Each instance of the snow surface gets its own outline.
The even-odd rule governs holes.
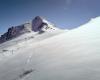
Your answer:
[[[86,24],[79,27],[79,28],[72,30],[64,32],[65,33],[57,32],[60,34],[55,36],[49,37],[49,33],[47,37],[47,34],[39,35],[39,37],[37,38],[33,38],[30,40],[22,40],[20,43],[19,39],[21,39],[25,38],[25,35],[27,35],[27,38],[34,34],[35,33],[33,33],[22,35],[22,37],[20,37],[11,41],[1,44],[0,49],[1,53],[0,60],[1,58],[0,65],[0,80],[99,80],[100,78],[100,25],[100,17],[97,18],[92,20]],[[15,44],[13,41],[19,41],[19,42]],[[11,54],[9,55],[7,57],[7,54]]]

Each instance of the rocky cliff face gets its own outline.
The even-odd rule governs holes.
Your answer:
[[[9,28],[7,32],[2,35],[1,35],[0,39],[0,43],[2,43],[6,41],[16,37],[22,34],[33,31],[36,32],[41,32],[42,31],[42,27],[45,25],[48,26],[48,24],[43,22],[43,19],[41,17],[37,16],[38,17],[34,17],[36,18],[31,21],[33,22],[23,24],[18,26],[16,26]]]
[[[32,30],[36,32],[38,31],[42,31],[40,30],[42,29],[44,25],[48,26],[48,24],[42,21],[44,20],[40,17],[39,16],[35,17],[34,21],[33,19],[32,21]]]
[[[2,35],[1,35],[0,39],[0,43],[4,42],[18,36],[26,32],[29,32],[28,28],[27,30],[26,28],[24,24],[19,26],[9,28],[7,32]]]

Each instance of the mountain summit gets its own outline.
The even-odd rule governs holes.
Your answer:
[[[19,36],[25,33],[34,32],[38,32],[40,34],[44,32],[52,31],[57,30],[61,30],[55,27],[53,27],[55,26],[43,18],[39,16],[36,16],[31,22],[25,23],[21,25],[17,26],[13,26],[9,28],[7,32],[2,35],[1,35],[0,39],[0,43],[2,43],[6,41],[11,40],[11,39]]]
[[[32,33],[26,33],[19,37],[12,40],[6,42],[2,44],[0,44],[0,80],[100,80],[100,17],[93,19],[86,24],[83,25],[78,28],[64,32],[65,33],[58,34],[59,33],[59,30],[55,29],[55,30],[48,29],[48,30],[43,29],[47,26],[45,26],[39,29],[35,27],[35,30],[32,26]],[[39,32],[42,30],[46,31],[45,32],[41,34]],[[52,36],[50,37],[51,34],[54,35],[56,32],[57,34],[56,36]],[[29,39],[31,34],[34,38]],[[34,19],[37,21],[38,21],[38,19]],[[36,24],[39,26],[41,25]],[[56,27],[51,26],[54,28]],[[40,40],[42,41],[37,41]]]

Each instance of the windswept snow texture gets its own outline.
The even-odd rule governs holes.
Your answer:
[[[0,80],[100,80],[100,17],[94,19],[88,23],[76,29],[65,32],[56,36],[51,37],[34,42],[34,40],[32,43],[32,40],[19,42],[18,44],[14,45],[14,44],[9,47],[7,47],[8,49],[5,47],[2,49],[1,47],[1,54],[7,54],[11,53],[11,55],[9,56],[0,57],[1,61],[0,62]],[[12,41],[9,41],[7,44],[11,44]],[[5,46],[6,44],[2,44],[2,46]]]

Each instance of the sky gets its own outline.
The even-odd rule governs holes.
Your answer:
[[[58,27],[64,29],[73,29],[88,22],[91,18],[94,18],[100,16],[100,0],[0,0],[0,33],[4,33],[8,28],[12,26],[16,26],[24,23],[33,19],[34,19],[35,16],[41,16],[45,18],[49,21],[56,25]]]

